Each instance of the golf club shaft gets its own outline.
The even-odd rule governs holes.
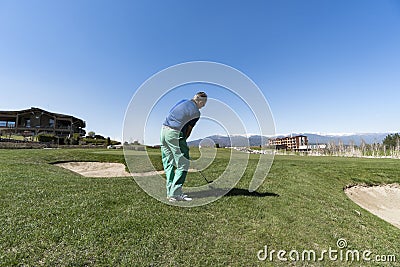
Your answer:
[[[212,182],[208,181],[208,179],[204,176],[200,170],[197,170],[200,174],[205,180],[207,183],[211,183]]]

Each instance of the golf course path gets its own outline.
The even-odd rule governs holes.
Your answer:
[[[373,214],[385,220],[395,226],[400,228],[400,185],[396,184],[390,184],[392,185],[369,186],[363,186],[359,185],[350,187],[345,189],[345,192],[348,197],[361,207],[367,210]]]

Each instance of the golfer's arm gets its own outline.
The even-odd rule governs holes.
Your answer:
[[[193,127],[194,126],[188,125],[187,130],[185,135],[186,139],[189,138],[190,135],[192,131]]]

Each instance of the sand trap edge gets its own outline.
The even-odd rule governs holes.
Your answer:
[[[362,208],[384,220],[391,224],[400,229],[400,185],[396,183],[392,184],[372,185],[361,184],[345,186],[344,192],[348,198]]]

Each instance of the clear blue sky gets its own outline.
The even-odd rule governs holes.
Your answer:
[[[245,73],[260,87],[269,103],[275,120],[277,133],[304,132],[376,132],[399,131],[400,67],[400,2],[395,0],[361,0],[189,1],[0,1],[0,110],[18,110],[34,106],[56,112],[70,114],[87,121],[87,130],[120,140],[125,111],[134,92],[148,77],[169,66],[188,61],[207,60],[227,64]],[[202,137],[212,133],[199,124],[193,137]]]

